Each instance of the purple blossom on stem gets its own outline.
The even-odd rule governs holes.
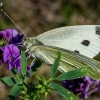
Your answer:
[[[11,70],[13,67],[18,69],[19,73],[20,72],[20,68],[21,70],[20,65],[21,65],[20,62],[21,64],[20,52],[18,48],[18,47],[13,44],[8,44],[10,45],[5,46],[3,57],[5,63],[6,62],[8,65],[8,70]]]
[[[29,66],[27,66],[26,76],[29,77],[30,77],[30,73],[28,73],[32,70],[31,69],[34,65],[34,63],[33,63]]]
[[[0,31],[0,66],[3,62],[7,63],[8,66],[8,70],[11,70],[13,67],[18,69],[19,73],[21,69],[21,57],[20,52],[18,48],[18,46],[23,46],[22,39],[24,35],[17,34],[19,33],[14,29],[8,29],[4,31]],[[27,75],[29,77],[30,76],[29,73],[31,71],[31,67],[27,67],[26,77]]]
[[[9,40],[13,38],[11,37],[15,37],[18,33],[15,29],[8,29],[4,31],[0,31],[0,39],[3,38],[7,38]]]
[[[66,80],[61,83],[63,84],[65,88],[69,89],[71,91],[80,98],[87,98],[91,93],[96,92],[100,90],[100,81],[98,80],[94,80],[86,76],[85,77],[72,80]]]
[[[3,40],[3,41],[9,44],[21,45],[22,45],[22,40],[22,39],[24,35],[17,34],[19,33],[14,29],[8,29],[4,31],[0,31],[0,40],[4,39]],[[6,45],[7,45],[7,44],[6,43]],[[20,43],[21,43],[21,44],[20,44]]]
[[[17,46],[22,46],[23,44],[22,44],[22,38],[23,38],[23,35],[18,34],[18,32],[15,29],[8,29],[4,31],[0,31],[0,67],[3,62],[3,60],[6,58],[3,58],[3,53],[4,55],[8,55],[5,53],[6,52],[6,50],[9,50],[7,49],[7,45],[9,47],[9,45],[10,45],[10,49],[11,49],[11,45],[10,44],[13,44]],[[19,59],[15,61],[16,63],[19,66],[19,64],[17,62],[20,62]],[[9,65],[8,66],[9,66],[9,70],[11,68],[10,66],[11,64],[9,59],[9,63],[8,63]],[[15,56],[13,59],[15,59],[17,57]],[[11,62],[12,62],[12,59]],[[15,46],[14,46],[15,47]],[[16,47],[17,48],[17,47]],[[18,49],[17,50],[18,50]],[[14,52],[13,52],[14,53]],[[19,55],[18,56],[19,56]],[[18,67],[19,68],[19,67]],[[20,70],[20,69],[19,70]]]

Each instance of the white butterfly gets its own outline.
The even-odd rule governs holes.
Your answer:
[[[60,62],[59,69],[61,72],[65,72],[76,69],[76,68],[80,68],[81,66],[88,65],[90,69],[88,73],[88,76],[94,79],[100,79],[100,62],[97,61],[93,59],[92,58],[96,56],[100,51],[100,26],[98,25],[91,25],[75,26],[71,26],[59,28],[52,30],[51,30],[40,35],[36,37],[32,37],[28,38],[27,37],[23,32],[15,23],[3,10],[2,8],[1,11],[1,12],[11,20],[22,32],[26,38],[25,42],[24,40],[24,45],[25,45],[27,49],[26,51],[29,51],[33,57],[35,57],[39,58],[44,61],[48,64],[53,64],[54,60],[56,56],[56,52],[59,51],[61,52],[61,57]],[[4,5],[3,4],[1,1],[0,6]]]
[[[31,37],[27,39],[24,43],[24,44],[28,49],[32,55],[38,58],[39,58],[44,61],[48,64],[53,64],[53,62],[56,56],[56,52],[59,51],[61,52],[61,58],[60,62],[59,69],[61,72],[65,72],[76,69],[76,68],[80,68],[81,66],[88,65],[90,69],[88,73],[88,76],[94,79],[100,79],[100,62],[97,61],[93,59],[92,58],[96,56],[100,51],[100,26],[98,25],[84,25],[80,26],[71,26],[54,29],[46,32],[36,37]]]

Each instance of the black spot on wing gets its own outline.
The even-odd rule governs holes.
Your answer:
[[[98,26],[96,26],[95,31],[96,29],[96,34],[99,35],[100,35],[100,27]]]
[[[81,53],[77,50],[76,50],[73,52],[79,53]]]
[[[89,40],[84,40],[80,43],[83,44],[85,46],[89,46],[90,42]]]

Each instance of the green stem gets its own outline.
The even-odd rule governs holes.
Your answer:
[[[18,81],[20,82],[21,81],[20,77],[16,74],[15,76]]]
[[[18,75],[16,74],[15,76],[18,81],[21,82],[22,81]],[[27,93],[27,88],[25,84],[23,84],[23,88],[26,93]]]

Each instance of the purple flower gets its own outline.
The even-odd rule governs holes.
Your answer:
[[[87,98],[91,93],[96,92],[100,90],[100,81],[98,80],[94,80],[86,76],[85,77],[72,80],[68,80],[64,81],[63,82],[64,87],[70,90],[71,91],[80,98]]]
[[[19,73],[20,72],[20,68],[21,70],[20,65],[21,65],[20,62],[21,64],[20,52],[18,48],[18,47],[13,44],[8,44],[10,45],[5,46],[3,57],[5,63],[6,62],[8,65],[8,70],[11,70],[13,67],[18,69]]]
[[[0,67],[3,62],[3,52],[4,52],[4,47],[6,45],[9,43],[10,39],[12,38],[12,35],[14,34],[15,37],[17,33],[17,31],[13,29],[8,29],[4,31],[0,31]],[[12,33],[14,33],[12,34]]]
[[[4,31],[0,31],[0,66],[2,63],[3,62],[7,63],[8,67],[8,70],[11,70],[13,67],[18,69],[19,73],[21,69],[21,57],[20,52],[18,48],[18,46],[23,46],[22,39],[24,35],[17,34],[19,33],[14,29],[8,29]],[[28,76],[29,76],[29,72],[30,70],[28,67],[26,74]]]
[[[19,33],[14,29],[8,29],[4,31],[0,31],[0,39],[3,38],[7,38],[9,40],[13,37],[14,37]]]
[[[4,31],[0,31],[0,41],[1,39],[3,43],[6,43],[3,45],[11,44],[15,44],[16,45],[20,43],[21,41],[22,43],[21,39],[22,41],[23,35],[19,35],[17,31],[14,29],[8,29]]]
[[[26,76],[29,77],[30,77],[30,73],[31,69],[34,65],[33,61],[30,66],[27,66]]]

